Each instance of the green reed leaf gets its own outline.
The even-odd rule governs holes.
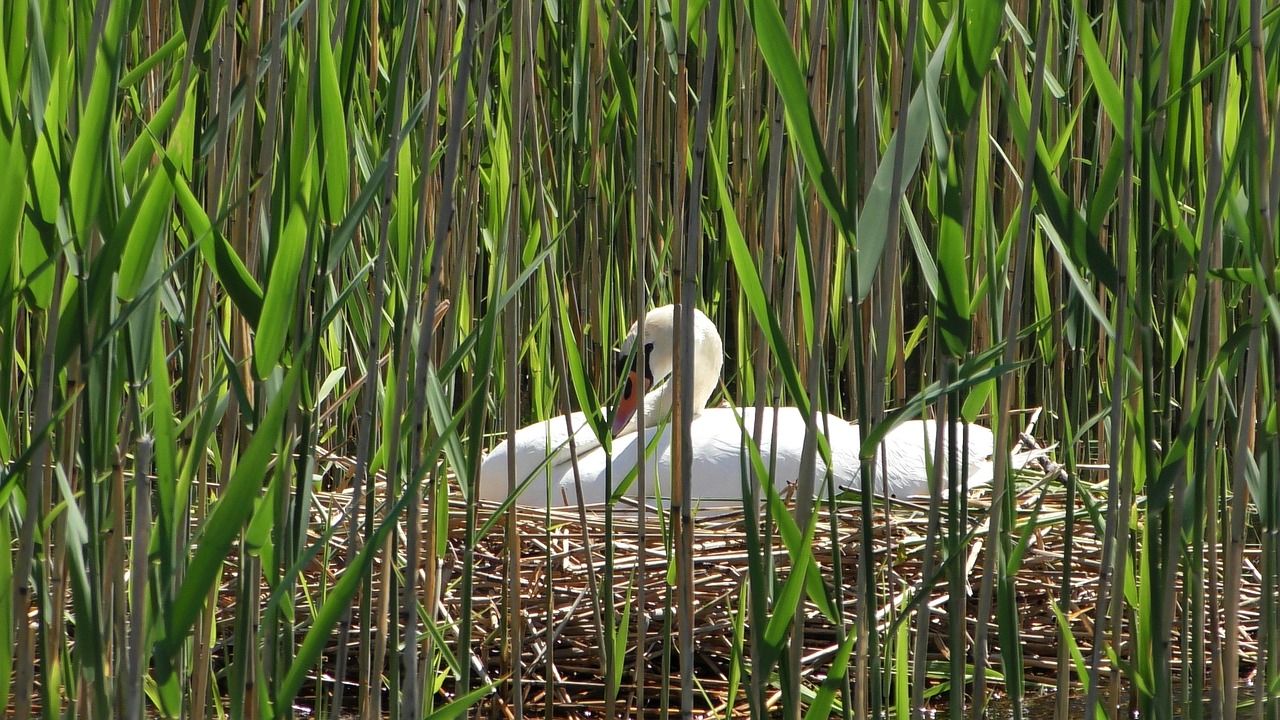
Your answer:
[[[786,646],[786,638],[793,625],[797,608],[805,595],[804,591],[809,563],[801,562],[794,564],[770,611],[770,616],[762,637],[763,646],[760,655],[760,667],[753,668],[754,672],[770,674],[780,658]],[[819,516],[815,513],[811,518],[800,549],[800,558],[811,552],[814,534]]]
[[[951,75],[947,95],[947,123],[953,132],[962,130],[966,125],[981,96],[993,55],[1000,38],[1005,6],[1005,1],[989,2],[982,0],[962,0],[956,5],[957,21],[956,39],[948,47],[946,66]]]
[[[270,402],[270,406],[262,422],[256,427],[231,476],[205,522],[194,556],[189,564],[174,604],[166,610],[165,634],[155,649],[157,683],[162,686],[170,684],[177,669],[173,664],[215,584],[225,559],[253,510],[264,483],[264,472],[276,452],[283,421],[292,403],[303,365],[299,363],[290,370]],[[165,706],[164,712],[176,712],[177,707]],[[169,703],[177,698],[165,698]]]
[[[890,197],[903,193],[917,172],[931,124],[928,88],[923,84],[915,90],[908,107],[907,115],[895,129],[877,167],[872,185],[857,221],[858,269],[856,298],[860,303],[870,293],[873,279],[888,241],[889,221],[885,209],[890,206]],[[932,55],[927,73],[937,79],[944,61],[951,33],[949,28]],[[901,152],[902,168],[896,168],[900,143],[906,143]],[[899,185],[893,187],[894,169],[898,170]]]
[[[782,98],[792,139],[798,148],[807,170],[823,203],[830,213],[839,233],[846,236],[853,224],[847,210],[843,205],[841,191],[821,142],[821,133],[810,103],[808,89],[784,22],[776,4],[771,0],[750,0],[747,10],[756,35],[757,44]]]
[[[72,230],[82,243],[87,244],[89,232],[109,177],[107,161],[110,157],[108,150],[113,144],[108,133],[113,123],[116,103],[116,87],[120,66],[125,19],[132,13],[132,3],[127,0],[108,4],[102,34],[99,38],[91,83],[78,118],[78,131],[68,179],[68,190],[71,206]]]
[[[821,718],[829,718],[838,693],[842,692],[844,679],[848,671],[849,661],[857,634],[850,632],[840,644],[822,683],[806,711],[804,716],[806,720],[817,720]]]
[[[262,291],[226,238],[214,228],[200,201],[197,199],[171,158],[166,157],[162,161],[169,179],[173,184],[178,205],[183,211],[191,228],[191,240],[199,244],[200,251],[233,302],[252,327],[257,327],[262,313]]]
[[[172,87],[161,104],[152,115],[145,128],[130,147],[120,165],[121,175],[126,185],[132,188],[137,187],[143,180],[148,167],[154,158],[162,136],[178,109],[179,103],[183,101],[183,90],[176,78]],[[193,104],[194,86],[190,86],[187,92],[186,102],[183,109],[185,115],[187,111],[186,105]]]
[[[307,219],[300,204],[295,203],[290,210],[272,262],[266,293],[262,306],[262,317],[265,321],[258,324],[254,340],[254,369],[259,378],[265,378],[273,370],[286,346],[286,341],[292,330],[298,280],[308,244]]]
[[[174,196],[173,185],[168,181],[162,168],[156,165],[149,174],[140,193],[134,197],[133,220],[129,226],[119,270],[120,274],[116,292],[120,299],[127,301],[135,298],[153,260],[166,224],[171,222],[171,208]]]
[[[1115,78],[1111,73],[1110,66],[1101,49],[1099,43],[1090,26],[1091,22],[1080,0],[1072,0],[1072,5],[1076,20],[1081,49],[1089,76],[1101,104],[1119,135],[1117,142],[1130,132],[1125,126],[1124,97]]]
[[[318,77],[318,92],[315,96],[316,111],[322,142],[319,149],[322,158],[323,176],[325,191],[325,217],[333,224],[338,224],[344,216],[349,189],[348,167],[349,163],[346,114],[346,107],[340,87],[332,44],[327,41],[317,43]],[[320,19],[319,29],[321,38],[327,38],[332,34],[331,5],[320,5],[316,9]]]
[[[757,321],[764,330],[771,349],[778,361],[783,378],[802,414],[809,415],[810,406],[797,372],[789,349],[790,345],[782,331],[773,308],[769,305],[759,273],[732,209],[734,207],[725,184],[724,173],[716,156],[713,152],[710,156],[713,176],[720,196],[725,235],[734,267],[737,272],[746,301]]]
[[[947,178],[944,190],[943,210],[939,226],[938,246],[939,292],[936,297],[939,327],[944,345],[953,357],[960,358],[968,353],[972,331],[970,309],[971,298],[965,227],[965,214],[971,210],[965,206],[957,157],[953,154],[948,157],[946,170]]]
[[[27,198],[25,190],[27,174],[27,159],[21,142],[10,142],[0,137],[0,172],[14,190],[0,194],[0,293],[6,292],[12,277],[14,262],[19,258],[20,236],[23,219],[22,214]],[[29,238],[25,242],[33,242]]]

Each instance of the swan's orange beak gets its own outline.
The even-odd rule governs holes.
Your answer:
[[[612,432],[615,437],[624,429],[635,413],[639,399],[648,389],[643,390],[639,387],[641,380],[636,371],[631,371],[627,375],[622,394],[615,411]]]

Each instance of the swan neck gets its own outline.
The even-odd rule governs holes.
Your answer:
[[[718,384],[723,364],[723,343],[718,331],[712,323],[700,314],[695,320],[694,337],[692,404],[693,416],[699,416],[706,407]],[[672,378],[668,376],[667,381],[646,395],[644,405],[644,426],[653,427],[669,419],[675,400],[675,385]]]

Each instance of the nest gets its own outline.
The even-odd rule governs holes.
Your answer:
[[[668,551],[669,518],[652,507],[644,524],[644,545],[635,511],[614,512],[611,534],[600,511],[514,508],[517,542],[509,542],[505,515],[466,552],[467,507],[455,500],[448,509],[449,537],[442,554],[419,577],[419,588],[438,588],[436,603],[424,592],[419,595],[434,611],[441,638],[457,653],[458,627],[464,620],[461,571],[469,562],[473,569],[469,617],[471,645],[458,659],[472,673],[471,688],[493,682],[497,690],[483,701],[504,716],[513,717],[510,592],[510,550],[518,545],[521,709],[525,715],[544,715],[549,703],[561,717],[597,717],[605,712],[608,691],[602,624],[612,604],[614,622],[629,621],[622,673],[615,697],[617,714],[657,716],[679,708],[680,664],[673,562]],[[1103,547],[1088,513],[1077,500],[1071,532],[1067,533],[1067,496],[1060,469],[1047,462],[1021,486],[1012,540],[1026,542],[1015,583],[1026,682],[1055,684],[1063,638],[1053,607],[1059,603],[1076,644],[1090,658]],[[969,663],[978,619],[978,591],[987,558],[989,496],[980,492],[965,499],[963,552],[946,572],[962,567],[966,591],[961,608],[951,604],[946,573],[936,575],[922,603],[926,552],[931,553],[936,573],[942,539],[929,543],[929,513],[920,504],[876,502],[872,567],[879,603],[875,623],[884,632],[904,613],[927,612],[929,666],[949,659],[952,622],[963,622]],[[701,711],[734,716],[746,711],[746,675],[731,694],[733,667],[738,660],[734,626],[742,609],[749,572],[748,521],[761,528],[762,518],[738,512],[701,512],[696,516],[693,555],[696,701]],[[829,591],[839,600],[839,624],[808,600],[805,604],[801,680],[811,688],[822,682],[845,634],[854,628],[862,527],[858,506],[822,507],[813,553]],[[1256,655],[1258,584],[1246,582],[1241,599],[1241,654],[1246,664]],[[348,504],[349,493],[320,493],[316,517],[332,522]],[[790,573],[790,557],[776,532],[765,541],[778,579]],[[999,631],[994,617],[987,619],[988,667],[1000,669]],[[345,680],[354,683],[367,675],[356,663],[356,630],[349,636]],[[336,556],[330,566],[307,576],[314,588],[338,571]],[[643,653],[643,714],[637,711],[637,656]],[[768,703],[779,703],[781,695],[775,683],[766,688]],[[338,648],[331,645],[324,672],[331,676]],[[378,595],[387,573],[377,572],[372,593]],[[495,508],[482,506],[476,512],[482,524]],[[660,702],[664,682],[670,693],[670,709]],[[905,619],[914,631],[922,626],[917,616]],[[834,593],[837,567],[844,592]],[[329,540],[336,547],[346,544],[340,533]],[[1071,569],[1064,582],[1064,558],[1070,556]],[[306,617],[306,603],[298,602],[299,619]],[[441,693],[455,692],[454,683],[446,682]],[[351,704],[356,693],[349,690],[344,704]]]

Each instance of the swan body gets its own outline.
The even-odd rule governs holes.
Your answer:
[[[502,442],[486,458],[481,468],[480,497],[499,503],[507,498],[507,455],[515,447],[517,484],[534,475],[517,498],[517,505],[576,504],[580,486],[583,503],[601,503],[634,472],[641,433],[635,432],[614,439],[611,454],[604,451],[582,413],[572,413],[578,469],[575,475],[563,416],[518,430],[514,443]],[[755,423],[756,408],[714,408],[703,411],[691,424],[694,501],[710,507],[741,502],[752,459],[742,428],[749,437]],[[897,497],[928,494],[929,462],[947,461],[931,452],[937,429],[934,420],[904,422],[886,435],[876,466],[875,492]],[[761,408],[763,426],[758,455],[779,494],[799,480],[803,453],[804,419],[797,407]],[[861,488],[861,466],[857,455],[861,442],[858,426],[833,415],[817,418],[831,451],[830,479],[838,492]],[[653,444],[646,463],[646,496],[669,498],[671,491],[671,425],[644,428],[644,442]],[[967,463],[970,488],[989,483],[994,436],[985,427],[970,425]],[[816,453],[814,489],[820,497],[827,496],[827,464]],[[612,462],[611,486],[605,464]],[[776,437],[772,429],[775,414],[779,425]],[[626,493],[634,495],[634,484]]]
[[[630,408],[639,402],[639,385],[649,391],[654,379],[670,375],[674,333],[672,307],[652,310],[645,318],[645,379],[633,371],[614,421],[612,453],[606,453],[583,413],[577,412],[528,425],[497,445],[481,462],[479,492],[481,499],[499,502],[507,499],[510,455],[515,455],[516,486],[525,484],[515,503],[531,505],[577,504],[579,487],[584,504],[608,501],[606,466],[612,465],[611,487],[615,489],[634,472],[640,439],[654,446],[646,458],[646,497],[671,497],[671,382],[645,393],[645,427],[637,431],[635,417],[627,412],[627,393],[635,392]],[[719,378],[723,352],[719,334],[707,316],[695,310],[694,381],[695,414],[691,424],[693,502],[708,506],[741,502],[752,461],[748,442],[756,423],[757,408],[705,408]],[[938,428],[934,420],[904,421],[887,434],[875,460],[875,492],[897,497],[928,494],[929,467],[947,459],[932,452]],[[760,459],[779,493],[799,480],[806,421],[797,407],[761,408],[762,435],[758,444]],[[831,414],[816,417],[818,431],[826,436],[831,452],[830,476],[837,492],[860,488],[859,427]],[[990,482],[994,436],[988,428],[967,424],[967,449],[962,450],[970,488]],[[828,468],[818,453],[813,488],[820,497],[827,495]],[[966,425],[957,424],[958,443],[966,442]],[[636,334],[634,326],[623,348],[629,353]],[[634,497],[634,486],[625,493]]]

